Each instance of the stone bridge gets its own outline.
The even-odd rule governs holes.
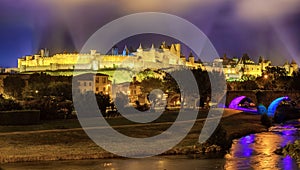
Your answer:
[[[229,106],[232,101],[236,98],[242,96],[247,96],[245,97],[251,100],[256,104],[258,104],[258,100],[260,100],[263,105],[267,107],[275,100],[281,97],[289,97],[292,101],[296,101],[296,102],[298,105],[299,107],[300,103],[300,102],[297,102],[298,101],[300,101],[300,91],[277,91],[267,90],[261,91],[263,90],[257,91],[259,90],[255,90],[251,91],[227,91],[226,100],[226,106]],[[257,93],[260,93],[261,99],[257,99]]]
[[[250,108],[249,109],[245,108],[242,109],[239,105],[244,99],[249,101],[250,99],[257,107],[260,103],[264,105],[257,108],[259,109],[258,113],[266,112],[269,116],[274,116],[276,110],[278,105],[283,101],[289,99],[294,102],[298,105],[296,107],[300,108],[300,91],[282,91],[262,90],[255,90],[251,91],[227,91],[226,95],[226,99],[225,106],[234,109],[239,109],[258,112]],[[180,101],[180,95],[176,94],[176,95],[171,96],[168,101],[167,101],[170,106],[175,106],[177,101]],[[195,103],[191,103],[190,107],[199,107],[199,103],[200,99],[196,99]],[[224,107],[224,103],[219,103],[217,107]],[[262,109],[266,111],[264,111],[260,110]]]

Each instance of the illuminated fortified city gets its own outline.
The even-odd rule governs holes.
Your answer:
[[[174,66],[183,65],[194,68],[201,68],[201,63],[196,63],[193,56],[189,57],[189,61],[186,61],[185,57],[181,55],[181,44],[172,44],[169,48],[164,42],[159,49],[155,49],[154,45],[151,46],[151,48],[146,50],[142,48],[142,45],[140,45],[136,52],[130,53],[126,46],[121,54],[118,53],[118,49],[114,48],[112,50],[112,55],[103,55],[99,53],[95,50],[91,50],[90,54],[80,54],[76,53],[68,54],[56,54],[52,56],[49,56],[49,51],[42,49],[39,54],[34,55],[30,56],[26,56],[18,59],[18,68],[20,72],[52,71],[69,70],[73,70],[76,64],[76,70],[90,70],[97,71],[101,69],[114,68],[146,68],[152,65],[157,63],[161,63],[165,67],[170,67]]]
[[[126,46],[120,55],[117,48],[112,48],[112,51],[110,55],[104,55],[94,50],[89,53],[84,54],[82,53],[70,53],[56,54],[52,56],[49,55],[49,50],[45,49],[42,49],[39,54],[32,55],[23,57],[18,59],[18,70],[20,73],[41,72],[65,72],[66,75],[71,74],[66,71],[74,70],[76,64],[76,71],[99,71],[107,69],[126,68],[156,68],[158,62],[162,68],[168,68],[178,66],[184,66],[196,69],[200,68],[209,71],[223,71],[227,81],[240,81],[243,76],[250,76],[257,77],[262,76],[267,69],[267,67],[277,67],[271,65],[271,61],[260,57],[260,58],[257,64],[247,56],[244,56],[240,58],[228,58],[225,56],[221,58],[217,58],[212,62],[200,62],[200,60],[196,60],[192,53],[188,56],[188,60],[181,52],[181,44],[172,44],[168,47],[164,41],[158,50],[152,45],[150,49],[143,49],[141,44],[135,52],[130,53]],[[293,61],[291,62],[287,62],[282,66],[277,66],[286,69],[287,76],[291,76],[294,71],[298,70],[298,65]]]

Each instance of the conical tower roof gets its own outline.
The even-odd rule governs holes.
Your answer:
[[[138,47],[137,52],[142,52],[143,51],[142,44],[140,42],[139,49]]]
[[[193,52],[192,54],[192,50],[189,55],[189,59],[190,57],[194,57]]]
[[[153,43],[152,42],[151,49],[152,51],[154,49],[155,51],[155,47]]]

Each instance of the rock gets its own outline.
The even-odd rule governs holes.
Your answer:
[[[285,146],[282,150],[282,152],[284,156],[288,155],[290,156],[296,160],[297,160],[297,162],[300,166],[300,140],[296,140],[293,144],[289,144]]]
[[[283,155],[283,148],[278,148],[273,152],[278,155]]]

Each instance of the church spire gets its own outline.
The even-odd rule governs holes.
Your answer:
[[[189,55],[189,57],[194,57],[193,52],[192,54],[192,50]]]
[[[150,51],[151,50],[155,50],[154,44],[152,43]]]
[[[142,52],[143,51],[142,44],[140,42],[139,49],[138,47],[137,52]]]
[[[129,55],[129,51],[126,44],[123,51],[123,56]]]
[[[295,60],[293,59],[292,58],[291,64],[297,64]]]

